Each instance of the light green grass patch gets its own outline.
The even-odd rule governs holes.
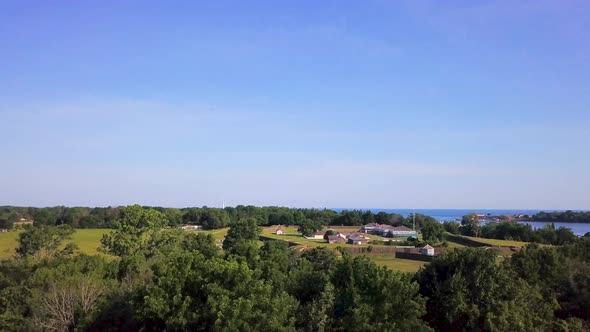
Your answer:
[[[379,265],[388,267],[396,271],[414,273],[424,266],[427,262],[405,259],[395,258],[395,253],[385,253],[383,254],[371,254],[365,255],[374,262]]]
[[[10,258],[14,256],[17,245],[17,240],[19,232],[11,231],[12,232],[0,233],[0,259],[6,259]]]
[[[520,248],[530,243],[527,242],[508,240],[491,239],[483,238],[478,238],[474,237],[462,236],[465,238],[480,242],[485,244],[489,244],[491,246],[503,246],[510,247],[512,246]]]
[[[64,241],[64,246],[69,243],[77,244],[81,252],[90,255],[94,255],[98,254],[97,248],[101,245],[100,240],[104,234],[111,230],[105,229],[76,229],[76,231],[72,236],[71,240]],[[21,231],[13,231],[5,233],[0,233],[0,259],[6,259],[14,257],[17,244],[18,235]]]
[[[227,234],[229,228],[221,228],[223,229],[209,230],[205,230],[193,231],[196,233],[208,234],[212,235],[215,240],[223,240]]]

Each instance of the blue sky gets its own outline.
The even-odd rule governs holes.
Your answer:
[[[120,205],[134,203],[182,207],[248,204],[306,207],[590,209],[590,41],[590,4],[586,1],[405,1],[82,1],[3,1],[0,12],[0,189],[0,205]]]

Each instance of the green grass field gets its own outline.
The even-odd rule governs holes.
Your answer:
[[[195,231],[195,233],[199,233],[210,234],[214,237],[215,240],[223,240],[225,237],[229,228],[224,228],[220,229],[207,231]]]
[[[14,255],[17,244],[18,232],[8,232],[4,233],[0,233],[0,259],[4,259],[12,257]]]
[[[529,244],[528,242],[515,241],[511,240],[504,240],[494,239],[480,238],[464,236],[463,237],[486,244],[490,245],[491,246],[518,247],[519,248]]]
[[[379,265],[385,266],[397,271],[404,272],[414,273],[426,264],[426,262],[419,261],[406,259],[402,259],[393,257],[393,254],[370,254],[372,255],[365,255],[374,262]]]
[[[326,247],[335,248],[339,246],[359,247],[357,245],[339,244],[329,244],[322,240],[308,240],[301,236],[296,227],[282,227],[285,235],[274,235],[275,227],[268,227],[263,229],[263,235],[269,237],[279,240],[296,242],[303,246],[310,247]],[[74,243],[78,245],[80,252],[91,255],[98,254],[97,248],[100,246],[100,240],[105,233],[109,231],[105,229],[77,229],[70,240],[65,243]],[[392,254],[376,254],[367,256],[376,263],[402,272],[416,272],[425,262],[394,258]],[[14,256],[19,232],[14,231],[6,233],[0,233],[0,259],[7,259]],[[224,238],[227,233],[228,228],[208,231],[195,231],[199,233],[211,234],[219,244]],[[355,226],[350,228],[338,229],[340,231],[350,232],[358,230]]]
[[[70,243],[74,243],[78,245],[81,252],[86,254],[93,255],[98,253],[97,249],[100,245],[100,240],[105,233],[109,231],[105,229],[77,229],[75,233],[72,235],[72,239],[64,242],[64,244]],[[6,259],[14,256],[17,245],[18,231],[11,231],[13,232],[0,233],[0,259]]]

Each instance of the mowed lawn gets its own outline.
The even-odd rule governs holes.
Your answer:
[[[78,245],[81,252],[86,254],[93,255],[98,253],[97,249],[100,245],[100,240],[105,233],[111,231],[107,229],[76,229],[76,232],[72,235],[72,239],[64,242],[67,243],[74,243]],[[6,259],[14,256],[19,232],[13,230],[12,232],[0,233],[0,259]]]
[[[229,229],[230,228],[221,228],[223,229],[209,230],[203,230],[195,231],[193,232],[198,233],[211,234],[215,240],[220,240],[222,241],[225,237]]]
[[[527,242],[508,240],[493,239],[483,238],[479,238],[466,236],[462,236],[465,238],[476,241],[493,246],[517,247],[520,248],[531,243]]]
[[[396,271],[414,273],[416,272],[427,263],[422,261],[406,259],[395,258],[393,253],[388,253],[384,254],[372,254],[366,255],[367,257],[377,264],[388,267]]]

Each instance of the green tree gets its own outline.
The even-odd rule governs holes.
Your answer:
[[[436,221],[426,220],[422,222],[421,230],[422,236],[424,241],[434,244],[439,243],[444,240],[444,228],[442,224]]]
[[[447,221],[443,222],[443,228],[444,228],[446,232],[453,234],[460,234],[460,225],[458,222],[452,221]]]
[[[317,231],[321,230],[324,227],[318,222],[310,219],[306,219],[303,223],[299,225],[298,230],[298,232],[302,233],[305,236],[311,236]]]
[[[418,284],[412,281],[410,275],[399,273],[383,267],[378,267],[366,257],[360,256],[353,258],[346,256],[337,262],[331,281],[335,288],[334,312],[335,326],[336,330],[367,331],[429,331],[430,329],[421,318],[425,313],[425,301],[418,293],[419,288]]]
[[[0,218],[0,229],[7,229],[9,230],[13,228],[14,226],[14,222],[11,220],[7,218],[6,219]]]
[[[196,250],[203,254],[207,259],[218,256],[219,251],[216,245],[215,240],[211,234],[196,233],[198,234],[189,232],[185,236],[182,243],[182,249],[184,250],[191,251]]]
[[[464,234],[467,235],[472,236],[479,237],[481,229],[480,225],[480,221],[478,215],[474,213],[471,213],[466,215],[462,217],[462,220],[461,225],[463,226]]]
[[[262,229],[258,224],[257,220],[253,218],[245,218],[247,219],[242,219],[231,225],[225,238],[223,244],[223,248],[228,256],[233,257],[242,263],[244,261],[248,263],[250,267],[254,267],[257,265],[259,257],[259,252],[257,243]]]
[[[256,219],[252,218],[245,218],[247,219],[242,219],[231,225],[224,240],[223,245],[223,250],[229,250],[238,243],[242,241],[257,241],[260,235],[262,228],[258,224]]]
[[[113,222],[113,231],[104,235],[101,240],[102,245],[101,250],[106,253],[121,257],[124,256],[133,255],[141,253],[148,248],[147,244],[151,239],[154,234],[161,230],[162,227],[166,225],[166,218],[164,214],[153,209],[145,209],[138,205],[133,205],[122,209],[120,212],[120,218]]]
[[[65,248],[61,249],[60,248],[64,240],[70,239],[75,230],[71,227],[67,225],[61,226],[36,226],[26,228],[24,232],[20,233],[18,239],[18,246],[16,249],[16,254],[20,257],[33,257],[37,259],[45,258],[46,259],[54,257],[59,255],[70,254],[78,247],[73,244],[68,244]]]
[[[135,296],[134,309],[140,320],[151,330],[213,330],[236,331],[256,331],[260,330],[283,331],[294,330],[294,311],[297,303],[284,292],[274,292],[271,284],[257,278],[257,273],[249,268],[247,264],[215,258],[207,260],[198,252],[178,252],[171,255],[168,260],[154,266],[154,283],[143,288]]]
[[[290,266],[290,261],[287,242],[282,241],[266,241],[260,250],[260,264],[259,268],[262,272],[262,278],[272,284],[275,291],[281,291],[285,289],[287,276]]]
[[[426,306],[427,312],[424,318],[435,330],[452,331],[481,331],[485,330],[512,331],[546,331],[550,325],[555,303],[545,301],[543,295],[535,288],[530,286],[505,266],[496,264],[496,255],[492,252],[481,249],[466,248],[461,250],[451,250],[444,253],[417,273],[416,277],[420,285],[420,293],[428,299]]]
[[[183,214],[182,213],[179,209],[172,208],[169,208],[165,209],[163,213],[164,213],[168,222],[168,226],[175,227],[182,224],[183,220],[182,219]]]
[[[111,293],[116,287],[116,280],[111,279],[113,269],[113,265],[104,258],[97,256],[80,255],[73,258],[56,262],[52,265],[38,269],[31,278],[28,285],[31,289],[31,302],[32,320],[35,326],[44,330],[65,331],[82,329],[86,325],[90,323],[98,312],[101,306],[107,302]]]

